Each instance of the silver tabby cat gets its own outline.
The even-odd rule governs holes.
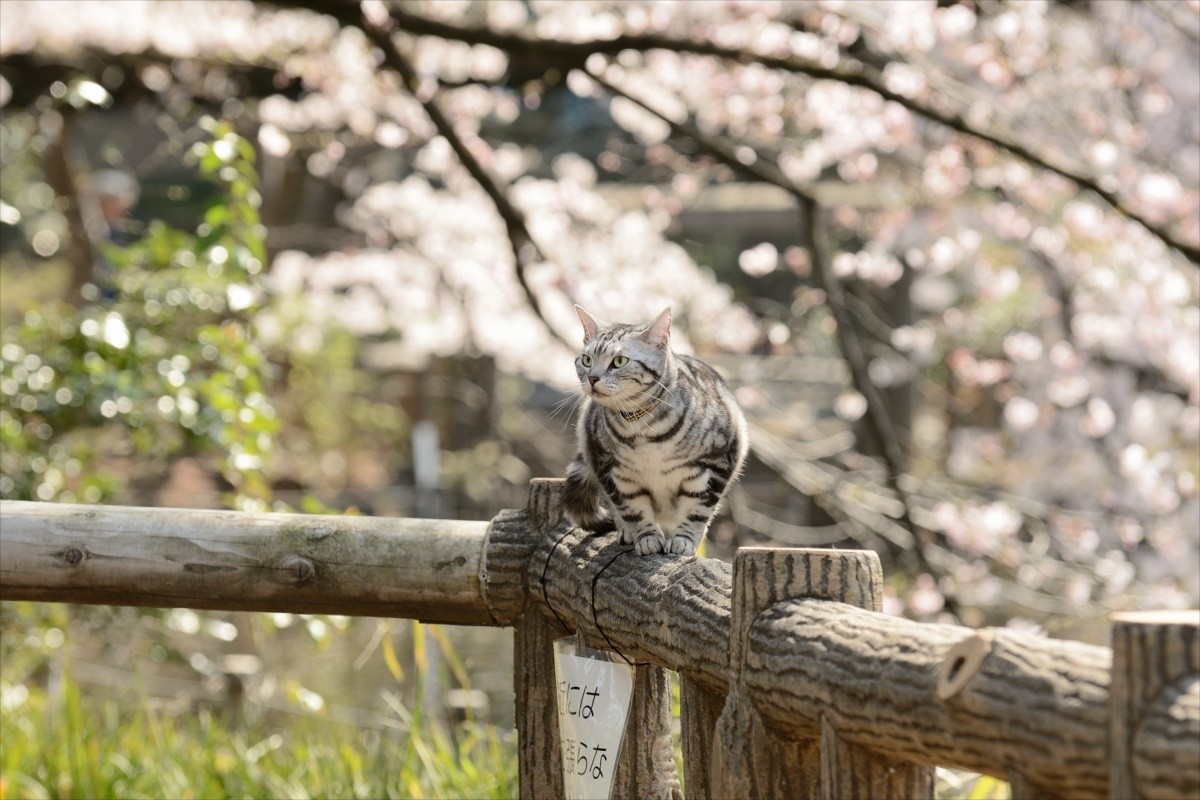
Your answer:
[[[568,468],[563,496],[566,512],[572,523],[590,530],[619,530],[622,542],[633,544],[638,555],[664,552],[685,555],[694,554],[732,480],[736,479],[748,449],[746,422],[729,388],[712,368],[696,358],[673,353],[669,347],[671,313],[668,307],[650,324],[601,324],[578,305],[575,309],[584,328],[584,346],[575,363],[584,399],[578,425],[579,452]]]

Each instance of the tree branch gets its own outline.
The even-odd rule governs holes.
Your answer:
[[[372,24],[360,15],[358,3],[326,2],[306,0],[273,0],[276,6],[291,8],[302,8],[334,16],[340,25],[359,28],[382,53],[385,65],[397,73],[406,89],[423,108],[440,135],[446,139],[462,165],[490,199],[505,224],[514,262],[515,275],[531,309],[553,337],[574,351],[576,344],[565,339],[547,320],[539,300],[529,284],[525,273],[530,250],[542,261],[548,260],[530,233],[523,214],[511,201],[497,181],[472,154],[443,111],[439,101],[440,92],[436,90],[426,99],[419,90],[420,78],[414,66],[397,47],[389,32]]]
[[[812,195],[789,179],[769,160],[759,157],[749,163],[739,158],[731,146],[699,131],[690,124],[677,121],[589,70],[585,74],[611,94],[626,99],[668,124],[676,135],[691,139],[717,159],[736,169],[746,169],[761,179],[786,190],[797,202],[803,229],[807,231],[810,241],[809,247],[814,276],[826,295],[828,307],[835,320],[839,349],[850,370],[852,385],[867,401],[867,422],[881,449],[889,488],[900,502],[899,523],[917,538],[917,545],[910,551],[922,570],[936,574],[923,549],[932,542],[923,540],[912,518],[912,499],[900,483],[903,460],[895,430],[878,389],[870,379],[867,361],[857,329],[849,312],[841,284],[832,271],[819,218],[819,205]]]
[[[991,144],[1039,168],[1057,175],[1098,196],[1121,215],[1138,223],[1167,246],[1200,266],[1200,245],[1182,240],[1165,226],[1157,224],[1126,204],[1116,192],[1104,188],[1096,177],[1078,171],[1007,136],[974,125],[961,113],[942,110],[888,88],[879,72],[857,61],[835,68],[827,68],[803,59],[760,54],[699,39],[683,39],[653,34],[621,35],[610,39],[577,41],[548,40],[495,31],[485,28],[454,25],[413,14],[402,7],[391,10],[392,18],[410,33],[491,46],[522,57],[541,55],[548,68],[554,68],[565,74],[568,69],[582,69],[592,54],[615,54],[625,50],[643,51],[657,49],[717,57],[742,63],[757,63],[769,68],[806,75],[812,78],[837,81],[872,91],[914,113],[961,133]],[[286,5],[298,7],[323,7],[317,0],[287,0]]]

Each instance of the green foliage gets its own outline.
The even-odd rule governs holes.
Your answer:
[[[236,725],[204,708],[175,714],[143,702],[140,707],[93,698],[74,683],[67,668],[56,693],[0,682],[4,713],[0,718],[0,737],[5,743],[0,761],[0,798],[187,798],[204,797],[301,798],[318,797],[397,798],[447,797],[504,798],[516,796],[516,759],[513,739],[488,726],[464,725],[456,738],[414,713],[399,733],[332,725],[318,717],[305,717],[283,727],[263,722]]]
[[[191,234],[152,222],[142,239],[126,248],[108,247],[105,256],[115,271],[115,293],[106,300],[94,286],[90,293],[93,303],[77,310],[58,305],[30,313],[0,334],[0,498],[96,502],[111,500],[137,467],[161,475],[164,460],[184,454],[213,454],[234,491],[230,504],[261,508],[270,494],[263,472],[278,426],[266,391],[270,368],[249,316],[262,301],[251,280],[263,269],[265,258],[253,147],[226,122],[205,122],[211,138],[192,149],[201,175],[220,187],[200,226]],[[110,469],[113,458],[125,458],[130,467],[125,474]]]
[[[395,683],[384,682],[375,696],[383,701],[370,710],[346,705],[354,697],[319,679],[319,671],[288,668],[248,674],[232,695],[211,679],[224,673],[199,666],[220,661],[225,637],[216,635],[233,620],[240,629],[236,653],[257,652],[277,665],[288,650],[307,660],[337,641],[354,622],[340,617],[256,614],[230,615],[177,609],[160,618],[154,611],[110,606],[75,607],[59,604],[16,602],[0,604],[0,661],[0,798],[228,797],[513,797],[516,789],[516,759],[513,732],[469,720],[452,731],[423,715],[422,697],[431,646],[448,672],[440,680],[466,686],[465,670],[441,627],[379,620],[371,648],[382,645],[395,665]],[[394,650],[393,627],[412,633],[412,652]],[[120,630],[119,642],[103,634]]]
[[[266,260],[253,148],[226,123],[205,122],[210,139],[192,150],[199,173],[218,187],[201,223],[191,234],[156,221],[129,247],[105,249],[113,284],[88,289],[89,304],[79,309],[56,303],[39,305],[0,333],[0,496],[11,499],[98,503],[128,499],[127,487],[141,476],[160,481],[173,459],[196,455],[216,464],[231,488],[225,502],[243,508],[264,508],[271,499],[267,475],[280,428],[288,423],[292,449],[312,455],[359,437],[402,435],[403,421],[383,403],[358,400],[365,387],[352,337],[333,331],[311,352],[272,351],[255,325],[267,300],[255,284]],[[511,737],[490,726],[465,725],[452,734],[396,703],[393,724],[381,730],[331,726],[320,696],[284,675],[289,715],[261,711],[232,721],[203,706],[164,704],[145,695],[84,692],[75,682],[65,640],[81,634],[120,663],[183,667],[203,660],[203,631],[223,623],[187,613],[8,602],[0,610],[4,680],[0,682],[0,797],[345,797],[513,796],[516,766]],[[330,645],[330,625],[315,616],[304,621],[318,651]],[[277,644],[270,615],[260,615],[250,638],[269,647]],[[456,677],[466,674],[447,642],[432,631]],[[273,309],[275,318],[287,325],[304,319],[303,308]],[[318,499],[305,495],[299,505],[307,513],[330,513]],[[171,621],[180,613],[201,626],[193,637]],[[424,665],[407,672],[420,685]],[[120,645],[105,635],[122,631]]]

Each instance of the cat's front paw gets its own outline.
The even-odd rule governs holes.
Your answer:
[[[634,531],[627,528],[620,528],[620,542],[623,544],[633,544],[634,540]]]
[[[666,545],[666,541],[662,534],[656,531],[649,531],[640,533],[635,543],[635,551],[639,556],[643,556],[663,552]]]
[[[674,554],[688,556],[695,555],[697,547],[697,543],[686,536],[676,535],[666,541],[666,552]]]

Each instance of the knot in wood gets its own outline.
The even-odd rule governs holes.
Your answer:
[[[66,564],[70,566],[78,566],[86,560],[87,556],[86,550],[80,545],[74,545],[66,548],[58,554],[59,558]]]
[[[331,524],[320,523],[313,526],[306,531],[307,538],[311,541],[320,541],[336,533],[338,528]]]
[[[301,584],[312,578],[316,574],[315,566],[310,559],[300,556],[292,556],[284,559],[282,565],[285,575],[290,582],[296,584]]]

